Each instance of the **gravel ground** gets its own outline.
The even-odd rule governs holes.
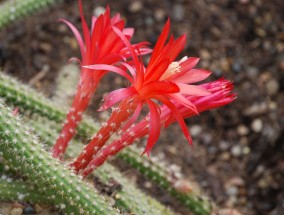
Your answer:
[[[195,181],[208,196],[221,208],[237,208],[242,214],[271,215],[283,214],[284,207],[284,185],[283,181],[284,169],[283,143],[284,139],[284,34],[284,2],[280,0],[204,0],[194,1],[190,0],[162,1],[155,0],[129,1],[111,1],[106,1],[84,1],[86,16],[99,12],[106,2],[110,5],[112,12],[119,12],[125,17],[128,26],[135,27],[136,31],[134,41],[147,40],[154,44],[168,16],[171,17],[173,35],[178,36],[187,32],[188,40],[184,55],[202,57],[199,67],[210,69],[213,73],[212,80],[222,77],[233,80],[238,98],[233,104],[202,114],[187,121],[194,140],[194,146],[189,148],[177,124],[164,131],[152,154],[161,153],[172,163],[177,164],[168,168],[179,169],[188,180]],[[58,70],[73,56],[79,56],[77,44],[67,27],[57,22],[57,18],[65,18],[80,27],[76,1],[66,0],[64,3],[29,18],[6,29],[0,33],[0,66],[6,72],[16,76],[25,82],[44,92],[48,97],[54,94],[54,85]],[[101,84],[98,94],[111,90],[113,81],[118,85],[124,84],[117,76],[107,76]],[[140,186],[153,191],[151,186],[132,173],[133,178],[139,182]],[[156,196],[162,201],[178,208],[177,204],[170,204],[171,199],[165,198],[157,191]],[[93,109],[97,107],[101,97],[95,95]],[[16,203],[6,206],[12,208],[18,208]]]

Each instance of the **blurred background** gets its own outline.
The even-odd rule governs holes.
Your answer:
[[[113,1],[83,0],[85,15],[89,21],[91,15],[101,13],[106,5],[110,6],[113,16],[117,11],[125,18],[127,26],[135,28],[134,42],[148,40],[153,46],[167,18],[171,18],[173,36],[178,37],[184,33],[188,34],[186,48],[180,57],[187,56],[201,57],[198,67],[211,70],[213,74],[209,81],[224,77],[233,81],[238,98],[235,102],[217,110],[213,110],[187,120],[195,144],[190,148],[176,123],[163,132],[159,141],[154,148],[153,155],[159,153],[167,159],[173,172],[180,172],[190,181],[197,186],[219,206],[223,208],[233,207],[239,210],[242,214],[277,215],[283,214],[284,208],[284,46],[284,0],[175,0],[151,0]],[[77,0],[65,0],[48,9],[6,28],[0,32],[0,65],[1,69],[38,89],[50,97],[54,92],[55,81],[59,70],[68,63],[69,58],[80,55],[76,41],[71,32],[64,24],[57,22],[58,18],[67,19],[81,29]],[[101,93],[105,93],[125,83],[116,75],[108,75],[103,79],[90,110],[95,116],[101,118],[96,111],[101,99]],[[135,175],[133,170],[119,167],[141,186],[153,194],[163,202],[173,207],[180,207],[162,194],[159,190]],[[141,141],[137,145],[144,146],[145,142]]]

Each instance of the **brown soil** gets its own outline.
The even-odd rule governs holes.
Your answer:
[[[170,163],[177,164],[186,178],[197,182],[202,189],[219,207],[235,207],[244,214],[275,215],[282,214],[284,209],[284,185],[283,181],[284,171],[284,108],[284,2],[280,0],[224,0],[214,1],[210,0],[188,1],[183,0],[169,1],[148,0],[134,1],[107,1],[84,1],[85,15],[90,18],[92,12],[105,2],[109,4],[113,13],[119,12],[126,18],[128,26],[135,27],[136,31],[134,41],[147,40],[154,44],[168,16],[171,17],[173,35],[178,36],[185,32],[188,36],[188,42],[183,55],[202,57],[199,66],[213,71],[212,80],[223,76],[234,81],[238,99],[232,104],[187,120],[194,140],[194,147],[189,147],[185,140],[179,127],[175,125],[164,131],[152,154],[159,152],[165,155]],[[79,51],[73,36],[68,28],[61,23],[57,22],[57,18],[65,18],[80,27],[80,22],[76,1],[67,0],[60,4],[17,23],[3,30],[0,34],[0,66],[3,70],[42,91],[48,96],[52,96],[57,72],[72,56],[79,56]],[[99,92],[108,92],[112,87],[113,80],[117,76],[109,76],[102,81]],[[101,97],[96,95],[94,101],[99,101]],[[160,200],[166,202],[170,201],[160,196]],[[147,183],[140,182],[141,186],[147,187]]]

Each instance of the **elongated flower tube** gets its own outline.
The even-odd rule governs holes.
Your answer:
[[[110,65],[126,59],[130,57],[130,52],[112,28],[113,27],[120,29],[126,40],[130,40],[135,30],[131,28],[124,28],[124,20],[117,14],[111,18],[110,15],[110,10],[107,6],[105,13],[98,17],[94,16],[92,18],[92,22],[91,29],[89,29],[83,14],[82,4],[81,0],[78,0],[79,4],[83,33],[83,39],[79,32],[75,27],[75,26],[66,20],[60,19],[71,29],[75,36],[79,45],[81,53],[81,60],[73,58],[79,62],[81,66],[93,64],[106,64]],[[72,138],[75,132],[77,125],[81,120],[82,116],[88,105],[91,97],[94,93],[100,80],[108,72],[104,70],[95,70],[82,67],[79,81],[77,85],[77,90],[71,107],[66,117],[65,123],[52,151],[54,157],[59,157],[63,155],[68,145],[68,143]],[[152,51],[148,48],[146,48],[147,42],[141,42],[141,43],[133,45],[133,48],[138,49],[140,54],[146,54]]]
[[[185,35],[175,39],[171,36],[169,41],[166,43],[169,34],[170,26],[170,21],[168,20],[155,46],[147,68],[144,67],[143,62],[139,58],[136,51],[124,35],[118,28],[113,27],[114,30],[128,48],[132,56],[134,65],[130,65],[125,63],[121,63],[123,67],[129,71],[129,74],[119,67],[99,64],[95,65],[86,66],[86,68],[93,69],[98,69],[111,70],[124,76],[131,83],[130,87],[119,89],[112,92],[105,96],[103,105],[99,110],[104,110],[109,108],[120,102],[121,104],[130,103],[129,108],[124,109],[120,109],[120,114],[128,122],[124,125],[124,131],[136,121],[140,114],[143,105],[146,104],[150,111],[150,130],[147,145],[144,153],[149,154],[151,149],[159,137],[161,127],[160,108],[159,102],[165,104],[179,123],[188,141],[192,142],[189,132],[181,114],[175,104],[180,104],[198,114],[198,111],[193,103],[184,96],[204,96],[212,94],[208,90],[201,86],[191,85],[192,83],[203,80],[209,76],[210,72],[200,69],[193,69],[198,62],[199,58],[189,58],[185,57],[178,61],[174,61],[185,45],[186,39]],[[106,134],[98,131],[95,141],[90,142],[72,165],[74,166],[76,171],[85,168],[91,160],[92,156],[106,143],[97,140],[98,137]],[[111,128],[110,124],[121,125],[122,121],[116,120],[112,121],[108,121],[107,126]],[[115,130],[107,130],[110,132]]]
[[[126,132],[121,132],[121,137],[111,143],[106,147],[99,152],[92,160],[86,168],[82,171],[82,175],[86,176],[92,172],[95,169],[104,163],[108,157],[116,154],[129,145],[130,145],[136,140],[148,134],[149,132],[149,116],[146,116],[145,118],[135,125],[128,128]],[[236,96],[231,93],[233,86],[231,82],[227,80],[223,79],[218,79],[220,80],[200,85],[212,93],[206,96],[187,96],[186,99],[190,100],[195,106],[199,113],[225,105],[235,100]],[[161,114],[160,116],[162,124],[167,127],[176,120],[171,111],[165,104],[161,108]],[[187,118],[196,115],[196,112],[180,104],[177,104],[177,108],[181,114],[183,118]]]

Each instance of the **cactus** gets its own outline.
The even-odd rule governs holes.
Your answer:
[[[163,188],[170,194],[175,197],[182,203],[196,214],[205,215],[210,213],[212,206],[208,201],[201,198],[194,193],[184,194],[173,187],[171,181],[167,177],[167,172],[164,168],[159,166],[156,162],[149,161],[148,158],[140,157],[140,151],[134,148],[129,149],[129,148],[117,155],[127,163],[131,165],[138,170],[145,176]],[[30,89],[4,74],[0,73],[0,96],[5,98],[8,103],[18,106],[24,111],[30,111],[46,117],[57,122],[59,122],[64,119],[65,115],[60,108],[56,108],[49,100],[40,95],[36,92]],[[93,134],[98,128],[96,124],[84,121],[79,125],[78,133],[80,136],[87,137]],[[57,127],[59,129],[58,124]]]
[[[48,6],[61,1],[62,0],[7,0],[7,1],[1,4],[0,7],[0,12],[1,10],[0,17],[0,30],[12,22],[19,20],[24,17],[34,12],[47,7]]]
[[[121,188],[117,190],[116,194],[114,197],[117,206],[123,211],[130,211],[135,214],[173,214],[171,212],[151,197],[145,195],[130,182],[114,167],[107,163],[95,170],[94,175],[98,178],[105,184],[107,184],[113,179],[118,182]],[[55,128],[60,129],[60,127],[53,122],[39,116],[33,116],[32,119],[27,120],[27,123],[36,130],[39,136],[48,146],[52,146],[57,136],[58,131],[55,130]],[[69,146],[67,153],[67,157],[72,157],[82,150],[82,145],[75,141]],[[42,128],[42,123],[44,123],[46,127]]]
[[[50,154],[45,149],[42,144],[40,144],[36,135],[31,133],[29,128],[23,125],[20,118],[13,115],[11,109],[0,103],[0,148],[3,153],[3,157],[16,169],[31,181],[36,184],[38,191],[42,193],[60,209],[64,211],[67,214],[118,214],[115,209],[108,205],[105,198],[100,195],[89,185],[83,182],[81,178],[73,173],[65,166],[58,161],[52,158]]]
[[[36,189],[37,189],[34,185],[26,183],[27,182],[21,181],[17,181],[10,178],[6,176],[2,176],[0,180],[0,200],[11,201],[16,201],[14,200],[23,201],[28,201],[32,203],[47,203],[47,201],[46,196],[39,193]],[[50,192],[48,195],[52,195]],[[49,190],[45,191],[48,192],[48,191]]]

